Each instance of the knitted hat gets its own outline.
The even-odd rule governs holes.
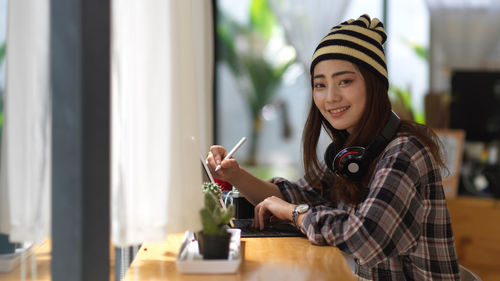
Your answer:
[[[375,17],[372,21],[366,13],[356,20],[350,19],[332,28],[328,34],[324,37],[314,52],[310,69],[312,77],[314,68],[318,62],[330,59],[337,59],[346,60],[365,67],[373,72],[388,85],[388,78],[385,55],[382,45],[387,39],[383,24]]]

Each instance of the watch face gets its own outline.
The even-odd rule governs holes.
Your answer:
[[[302,213],[306,212],[309,208],[310,207],[306,204],[301,204],[297,206],[297,211],[298,213]]]

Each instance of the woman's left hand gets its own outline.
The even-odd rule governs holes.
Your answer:
[[[272,196],[267,198],[254,207],[254,219],[251,227],[262,230],[265,226],[265,222],[268,221],[271,216],[279,220],[287,220],[291,221],[292,217],[292,213],[296,206],[296,205],[287,202],[275,196]]]

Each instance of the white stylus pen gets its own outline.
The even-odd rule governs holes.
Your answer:
[[[223,161],[231,158],[233,154],[237,151],[246,140],[246,137],[243,137],[233,148],[226,156],[223,160]],[[216,166],[215,173],[221,169],[221,165],[220,164]]]

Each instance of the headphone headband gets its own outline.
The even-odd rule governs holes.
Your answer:
[[[391,113],[386,124],[379,134],[371,143],[367,145],[365,154],[364,158],[370,163],[374,160],[374,158],[382,152],[395,135],[399,127],[400,119],[392,110]]]
[[[388,144],[390,142],[396,133],[400,123],[400,119],[396,113],[392,111],[391,112],[391,113],[386,124],[382,130],[380,134],[385,140]]]

